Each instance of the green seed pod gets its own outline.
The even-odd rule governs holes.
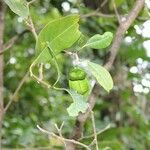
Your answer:
[[[71,70],[69,74],[69,80],[74,81],[78,80],[82,80],[85,79],[86,75],[86,73],[82,70],[79,68],[75,68]]]
[[[86,77],[86,73],[81,69],[79,68],[75,68],[71,70],[69,74],[69,85],[70,89],[72,89],[76,91],[78,93],[83,95],[87,93],[89,89],[89,85],[88,80]]]

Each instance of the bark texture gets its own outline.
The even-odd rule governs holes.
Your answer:
[[[3,65],[4,67],[3,55],[0,55],[0,150],[1,148],[1,141],[2,137],[1,139],[2,134],[2,130],[3,114],[4,110],[3,101],[3,67],[4,69]],[[5,9],[4,2],[1,0],[0,1],[0,51],[4,50],[3,49],[3,42],[4,26],[4,19]]]

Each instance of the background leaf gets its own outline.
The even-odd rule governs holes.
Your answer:
[[[24,0],[5,0],[5,2],[9,7],[12,11],[18,15],[23,18],[27,18],[29,14],[29,9],[27,5],[27,2]]]
[[[90,38],[87,42],[84,47],[88,47],[87,46],[91,48],[98,49],[104,48],[108,47],[111,43],[113,38],[113,34],[110,32],[105,32],[103,35],[97,34]]]
[[[89,62],[88,61],[88,66],[89,70],[93,76],[97,79],[98,83],[107,91],[109,92],[113,87],[113,81],[109,72],[103,67],[95,63]]]
[[[47,48],[45,50],[46,44],[46,42],[49,42],[49,45],[50,47],[53,51],[55,55],[59,54],[61,51],[72,46],[79,38],[80,36],[80,31],[78,30],[79,26],[78,22],[79,20],[79,15],[68,15],[70,16],[63,17],[50,22],[45,26],[39,34],[37,43],[36,44],[37,55],[41,55],[38,60],[38,62],[46,62],[50,60],[51,58],[51,56]]]

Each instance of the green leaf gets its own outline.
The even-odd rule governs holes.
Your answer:
[[[108,47],[111,43],[113,38],[113,34],[110,32],[105,32],[103,35],[97,34],[90,38],[84,46],[84,47],[88,47],[96,49],[99,49]]]
[[[90,62],[88,62],[88,66],[89,70],[94,77],[95,77],[98,82],[105,90],[109,92],[113,87],[113,81],[111,76],[109,72],[103,67],[98,64]]]
[[[4,0],[5,2],[9,7],[12,11],[18,15],[23,18],[27,18],[29,15],[29,9],[27,5],[27,2],[24,0]]]
[[[70,47],[79,39],[80,35],[80,31],[78,30],[79,26],[78,22],[79,20],[79,15],[68,15],[70,16],[63,17],[50,22],[43,28],[39,34],[36,46],[37,55],[41,55],[39,58],[38,62],[42,62],[44,63],[48,61],[52,58],[47,48],[45,50],[45,47],[47,47],[46,44],[48,42],[50,47],[53,51],[55,55],[59,54],[61,51]]]
[[[67,108],[67,110],[69,114],[69,116],[75,117],[78,116],[79,112],[85,113],[88,107],[88,103],[86,102],[85,97],[84,97],[81,95],[72,90],[67,90],[68,92],[71,96],[74,102]]]

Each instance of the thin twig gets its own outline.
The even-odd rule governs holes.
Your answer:
[[[104,14],[96,10],[96,11],[89,13],[85,14],[81,14],[81,18],[84,18],[82,19],[95,16],[107,18],[114,18],[115,16],[111,14]]]
[[[7,44],[3,46],[3,50],[1,52],[0,50],[0,55],[1,55],[5,52],[11,48],[18,39],[18,36],[16,35],[10,39]]]
[[[87,146],[92,147],[94,144],[95,146],[95,139],[93,139],[93,141]]]
[[[121,21],[120,16],[116,6],[115,0],[112,0],[115,13],[117,17],[119,24]]]
[[[100,6],[100,7],[104,7],[108,1],[109,0],[104,0]]]
[[[64,122],[63,122],[60,127],[59,129],[57,124],[55,124],[55,126],[56,128],[60,137],[63,139],[62,133],[62,129],[64,124]],[[68,150],[66,142],[64,140],[62,141],[66,150]]]
[[[42,132],[52,136],[60,140],[60,141],[64,141],[63,140],[67,142],[73,143],[82,147],[86,148],[87,150],[91,150],[88,146],[80,142],[76,141],[72,139],[67,139],[59,136],[52,132],[46,130],[42,128],[38,125],[37,124],[37,128]]]
[[[37,41],[38,38],[35,27],[31,17],[30,15],[27,21],[25,21],[26,24],[29,28],[33,35],[36,41]]]
[[[89,105],[89,109],[91,114],[92,123],[94,135],[94,139],[96,147],[96,150],[99,150],[98,144],[97,135],[96,129],[95,120],[94,113],[90,107]]]
[[[106,147],[102,150],[111,150],[111,148],[110,147]]]
[[[111,128],[111,124],[108,124],[105,128],[97,132],[97,136],[101,134],[107,130]],[[85,136],[79,139],[80,140],[86,139],[94,137],[94,134],[87,136]]]
[[[14,100],[22,86],[26,80],[29,74],[29,70],[24,76],[20,82],[19,83],[14,93],[11,97],[8,103],[5,107],[4,109],[4,113],[6,113],[6,112]]]
[[[29,3],[28,1],[28,5],[31,5],[32,4],[36,1],[38,0],[31,0]]]
[[[9,50],[10,50],[11,46],[12,48],[13,46],[21,36],[22,36],[30,30],[24,30],[23,32],[19,34],[12,37],[8,42],[3,45],[3,49],[4,50],[0,51],[0,55],[1,55]]]
[[[36,64],[35,64],[38,58],[39,57],[37,57],[32,64],[31,63],[29,70],[31,78],[32,77],[39,83],[40,83],[46,87],[46,88],[50,88],[52,86],[50,84],[43,80],[42,80],[37,76],[33,73],[33,69]]]

